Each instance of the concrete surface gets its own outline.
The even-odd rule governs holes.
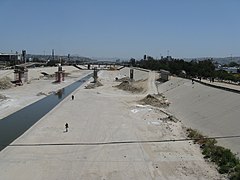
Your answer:
[[[213,136],[221,136],[236,135],[240,135],[240,98],[239,94],[218,89],[203,85],[196,82],[192,85],[191,80],[174,77],[171,77],[170,81],[159,85],[158,88],[159,93],[163,93],[167,97],[171,104],[169,110],[175,114],[177,118],[181,120],[187,126],[196,129],[200,130],[204,135]],[[232,149],[236,153],[240,153],[240,138],[235,138],[233,139],[228,139],[218,140],[220,144],[226,147]],[[229,86],[226,83],[225,86]]]
[[[10,146],[0,152],[0,169],[1,179],[8,180],[16,180],[67,179],[71,180],[82,179],[122,180],[129,179],[165,179],[169,180],[182,179],[192,180],[195,179],[226,179],[218,173],[215,166],[206,162],[203,158],[198,145],[185,141],[187,142],[163,143],[149,143],[97,145],[41,146],[16,147]],[[154,81],[155,73],[136,71],[140,76],[153,82],[148,83],[148,91],[141,94],[135,94],[123,91],[113,87],[120,83],[113,80],[116,78],[114,77],[128,75],[129,69],[126,68],[120,71],[105,71],[99,72],[99,79],[103,86],[92,89],[84,89],[84,85],[74,92],[75,99],[71,101],[71,95],[64,100],[13,143],[14,144],[25,143],[23,144],[42,143],[73,143],[82,142],[86,143],[137,140],[159,140],[184,138],[186,135],[181,122],[177,122],[161,119],[167,116],[158,108],[150,106],[140,106],[137,102],[144,97],[150,92],[155,92],[154,86]],[[65,132],[64,126],[66,122],[69,124],[69,131]],[[31,89],[37,88],[37,84],[32,84]]]

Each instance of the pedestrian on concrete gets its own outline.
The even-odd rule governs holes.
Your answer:
[[[74,100],[74,95],[72,95],[72,100]]]
[[[66,132],[68,132],[68,129],[69,127],[67,122],[65,125]]]

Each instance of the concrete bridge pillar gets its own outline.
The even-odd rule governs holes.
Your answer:
[[[132,69],[130,69],[130,79],[133,80],[133,78],[134,70]]]
[[[94,82],[95,84],[96,82],[98,77],[97,74],[97,68],[95,66],[93,74]]]

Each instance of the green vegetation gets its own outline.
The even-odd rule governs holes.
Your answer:
[[[215,77],[216,77],[221,80],[229,80],[235,82],[236,82],[240,81],[240,77],[239,74],[233,74],[226,72],[228,71],[221,70],[217,70],[219,71],[215,71],[214,76]]]
[[[218,169],[219,173],[224,174],[228,174],[229,178],[232,180],[236,180],[240,179],[240,163],[239,158],[235,157],[237,156],[231,152],[232,151],[223,147],[219,146],[216,145],[217,141],[214,139],[210,139],[204,136],[196,130],[189,128],[188,130],[187,128],[188,136],[189,138],[194,139],[194,142],[199,144],[202,150],[202,154],[204,155],[204,158],[208,159],[218,165]]]
[[[231,62],[226,66],[231,67],[238,67],[239,65],[239,64],[233,61]]]
[[[136,66],[142,68],[153,70],[158,70],[163,69],[168,71],[172,74],[174,74],[178,76],[182,76],[182,71],[186,72],[187,73],[183,75],[188,78],[197,77],[207,78],[212,77],[217,78],[221,80],[230,80],[236,82],[240,81],[240,77],[236,75],[227,72],[223,70],[215,71],[215,67],[212,59],[209,59],[201,61],[193,60],[189,62],[185,61],[181,59],[172,59],[164,58],[160,60],[156,60],[149,56],[148,55],[147,60],[143,60],[137,61],[133,58],[129,61],[132,66]],[[231,62],[230,65],[235,65],[238,63],[235,63]]]
[[[148,57],[148,60],[141,60],[137,62],[135,62],[136,66],[147,69],[155,70],[159,70],[162,69],[170,71],[173,74],[180,75],[183,70],[186,72],[187,76],[191,77],[195,76],[208,77],[212,77],[214,74],[214,69],[215,69],[214,65],[210,59],[202,61],[195,61],[187,62],[181,59],[170,59],[164,58],[160,60],[156,60],[151,57]]]

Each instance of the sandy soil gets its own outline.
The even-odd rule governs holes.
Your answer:
[[[190,142],[148,143],[96,145],[90,145],[95,142],[130,141],[177,139],[186,137],[183,125],[180,121],[173,121],[164,107],[157,107],[145,104],[139,104],[139,101],[143,99],[149,94],[158,94],[155,82],[155,72],[144,72],[135,70],[135,81],[148,79],[147,83],[143,83],[138,86],[147,86],[146,91],[135,93],[124,91],[115,87],[121,83],[116,81],[114,77],[124,77],[129,75],[129,69],[125,68],[119,71],[99,71],[99,81],[103,86],[96,87],[92,89],[84,89],[92,80],[77,89],[74,93],[75,99],[71,100],[70,96],[64,100],[20,137],[12,144],[25,143],[89,143],[89,145],[48,146],[15,147],[9,146],[0,152],[0,170],[1,178],[5,180],[26,179],[103,179],[171,179],[225,179],[217,173],[215,166],[205,161],[198,146]],[[46,82],[46,88],[43,92],[53,91],[57,89],[54,85],[48,82],[35,81],[37,82],[11,89],[13,95],[21,99],[24,105],[24,99],[29,102],[28,94],[24,94],[27,88],[34,96],[39,90],[39,82],[42,88]],[[67,121],[69,125],[69,131],[65,132],[64,125]],[[14,110],[5,110],[1,107],[2,112],[7,111],[9,112]],[[80,73],[78,78],[86,72],[86,71]],[[6,91],[5,95],[10,96]]]

